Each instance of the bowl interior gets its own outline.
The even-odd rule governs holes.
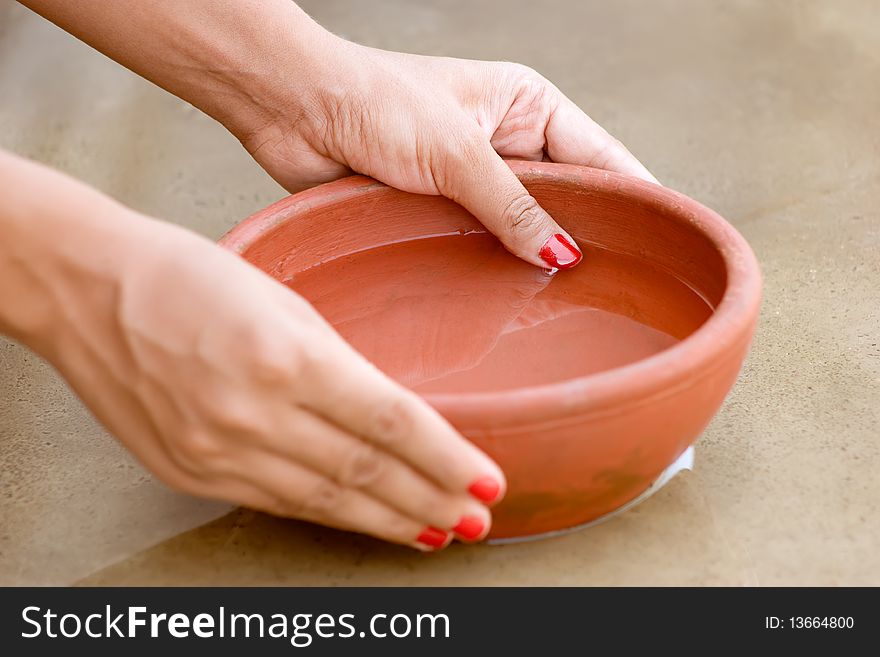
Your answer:
[[[494,392],[542,386],[599,373],[651,357],[689,336],[708,320],[725,293],[727,271],[721,251],[681,206],[629,194],[595,176],[591,185],[561,177],[540,175],[524,179],[531,193],[577,241],[586,255],[579,267],[551,275],[512,256],[467,211],[443,198],[407,194],[364,179],[325,186],[321,195],[304,195],[269,209],[253,222],[254,232],[241,240],[241,255],[308,299],[348,341],[388,374],[423,394],[464,394]]]

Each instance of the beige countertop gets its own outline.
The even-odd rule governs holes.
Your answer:
[[[457,546],[429,557],[360,537],[179,496],[155,481],[102,430],[50,367],[17,345],[0,339],[0,584],[495,584],[880,584],[880,183],[880,7],[870,0],[841,2],[683,1],[439,2],[312,0],[301,4],[332,31],[373,46],[435,54],[522,61],[541,71],[635,152],[664,183],[712,206],[739,228],[755,249],[765,275],[765,299],[754,347],[737,386],[698,444],[695,472],[683,474],[647,502],[607,523],[562,538],[505,547]],[[184,103],[145,82],[9,0],[0,0],[0,146],[64,170],[142,211],[217,238],[234,223],[284,194],[223,129]]]

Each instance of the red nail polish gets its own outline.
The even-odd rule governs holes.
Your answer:
[[[473,496],[482,501],[488,503],[495,501],[500,493],[501,487],[494,477],[486,476],[478,479],[472,483],[468,490]]]
[[[446,543],[448,534],[445,531],[429,526],[422,531],[416,539],[418,542],[436,549],[441,547]]]
[[[540,257],[552,268],[563,269],[569,268],[574,266],[580,262],[583,256],[578,247],[562,234],[555,234],[546,241],[539,252]]]
[[[459,523],[454,527],[452,531],[463,539],[470,540],[474,540],[480,537],[484,530],[484,521],[478,516],[467,515],[462,517]]]

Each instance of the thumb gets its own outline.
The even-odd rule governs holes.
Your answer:
[[[529,193],[504,161],[484,138],[472,142],[468,148],[470,152],[447,158],[448,162],[458,162],[447,175],[442,176],[440,192],[466,208],[515,255],[536,266],[557,269],[571,268],[582,260],[582,253],[573,240],[537,202]]]

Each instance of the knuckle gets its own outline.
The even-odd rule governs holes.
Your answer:
[[[526,65],[516,63],[510,64],[506,71],[506,77],[514,92],[517,99],[529,99],[529,105],[536,109],[547,106],[559,91],[555,86],[536,70]]]
[[[219,444],[210,433],[201,429],[189,429],[179,434],[174,444],[173,454],[177,465],[183,470],[191,474],[201,475],[212,470],[221,455],[221,448]]]
[[[302,366],[303,357],[299,346],[295,343],[275,346],[274,348],[265,346],[254,353],[254,358],[251,365],[253,376],[262,383],[270,386],[281,385],[292,378],[296,377]]]
[[[252,435],[256,431],[259,418],[256,417],[251,405],[236,397],[231,396],[214,404],[211,413],[214,426],[222,431],[239,435]]]
[[[344,490],[341,486],[334,482],[328,480],[323,481],[307,494],[298,507],[298,511],[297,515],[301,515],[305,517],[322,517],[333,515],[339,508],[342,504],[344,499]]]
[[[406,397],[396,397],[379,405],[373,417],[373,430],[372,434],[377,443],[384,446],[397,445],[412,434],[415,426],[415,419],[409,401]]]
[[[543,94],[552,86],[545,77],[533,68],[520,63],[505,63],[502,75],[508,82],[518,95],[527,94]]]
[[[385,469],[385,459],[375,448],[365,445],[354,450],[346,460],[339,474],[339,481],[342,485],[354,488],[363,488],[376,482],[382,475]]]
[[[257,358],[253,364],[253,374],[257,380],[264,384],[271,385],[276,385],[281,384],[295,376],[296,365],[292,358],[286,358],[282,360],[270,358]]]
[[[250,356],[248,367],[250,375],[260,382],[267,385],[279,385],[289,381],[300,373],[304,360],[303,348],[292,331],[278,330],[272,330],[261,326],[253,329],[249,342],[250,348],[249,352]]]
[[[505,207],[503,215],[506,227],[512,232],[519,233],[536,233],[540,228],[543,218],[542,213],[535,199],[529,195],[518,195],[511,199]]]
[[[296,334],[288,346],[289,355],[287,359],[290,364],[287,375],[290,382],[313,380],[321,375],[328,367],[332,367],[339,357],[340,350],[347,349],[356,354],[354,350],[321,319],[313,325],[297,327]]]
[[[518,77],[525,78],[541,78],[540,74],[533,68],[524,64],[515,62],[513,63],[508,63],[507,65],[512,73]]]

